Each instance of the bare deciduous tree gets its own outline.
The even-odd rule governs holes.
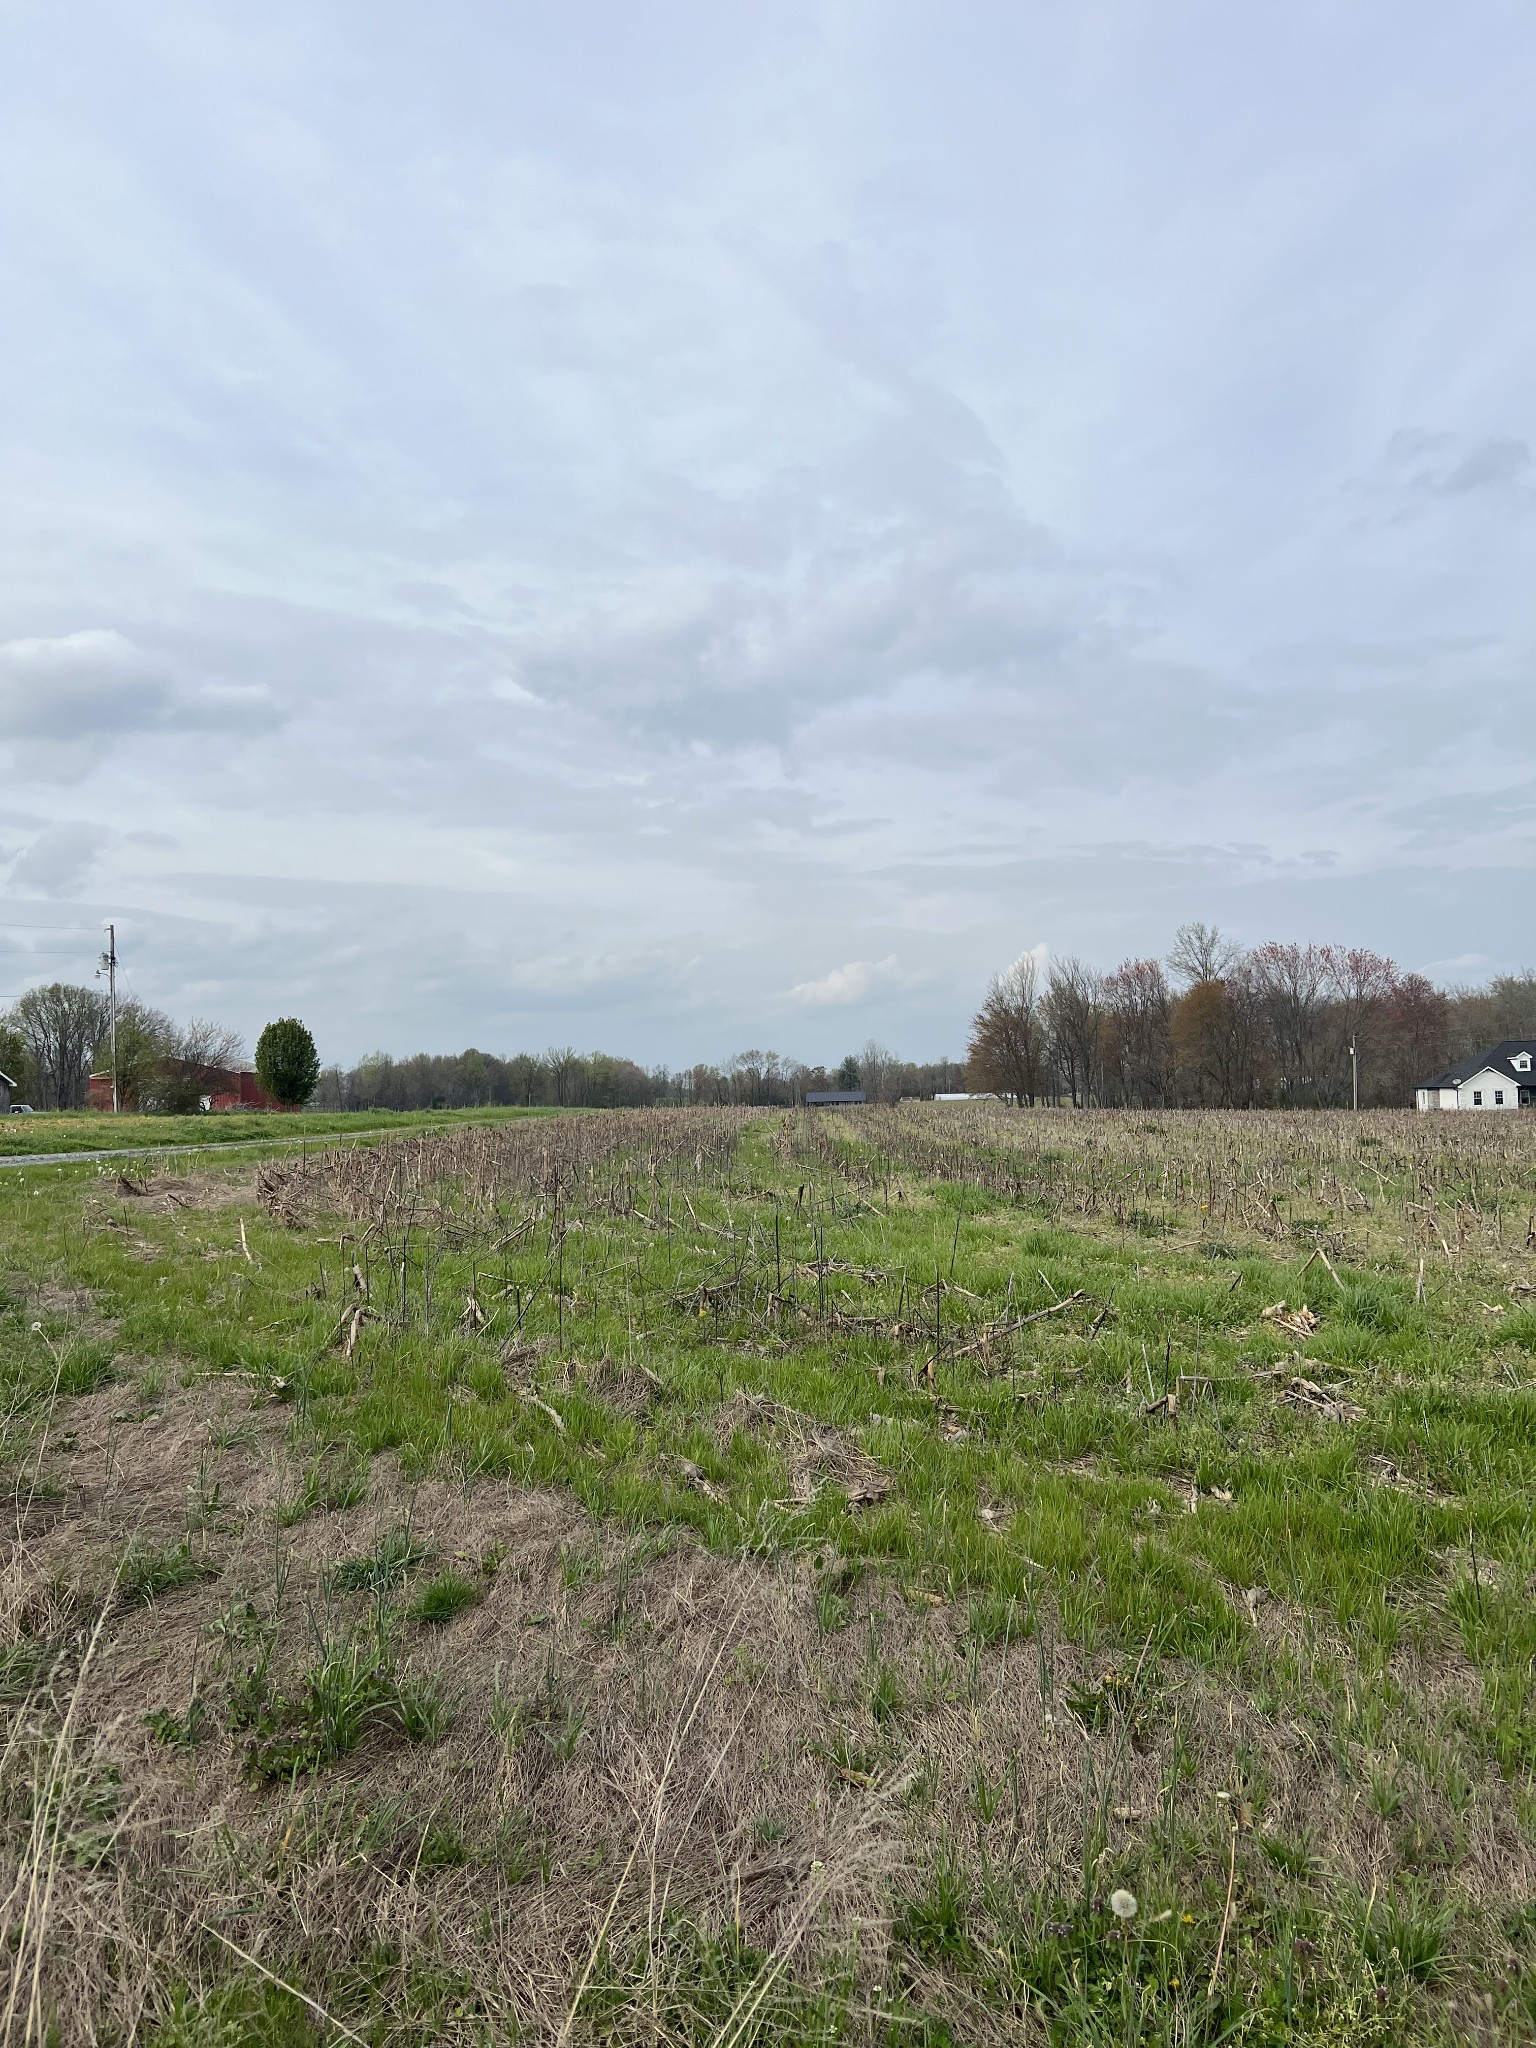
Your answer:
[[[1173,998],[1160,963],[1155,959],[1127,960],[1105,978],[1103,988],[1105,1012],[1103,1067],[1115,1098],[1126,1104],[1160,1105],[1173,1099],[1175,1084],[1175,1061],[1169,1027]]]
[[[1177,1065],[1178,1100],[1191,1106],[1248,1107],[1260,1100],[1261,1052],[1257,1013],[1252,991],[1242,974],[1195,983],[1174,1006],[1170,1022],[1170,1034]]]
[[[1242,958],[1242,949],[1212,925],[1197,921],[1179,926],[1167,963],[1169,970],[1190,988],[1200,983],[1221,981],[1229,976]]]
[[[193,1114],[201,1110],[244,1056],[241,1035],[207,1020],[193,1019],[184,1027],[172,1030],[148,1087],[143,1107],[173,1114]]]
[[[56,983],[26,991],[11,1008],[7,1021],[25,1044],[40,1108],[71,1109],[85,1105],[93,1052],[110,1020],[107,995],[89,988]]]
[[[865,1042],[858,1056],[860,1085],[870,1102],[894,1101],[900,1093],[899,1080],[900,1061],[890,1050],[871,1038]]]
[[[1332,1083],[1325,1041],[1326,1011],[1333,973],[1327,947],[1271,942],[1253,950],[1247,957],[1247,972],[1264,1023],[1276,1069],[1276,1083],[1282,1102],[1288,1106],[1311,1106],[1329,1098]]]
[[[974,1091],[1008,1094],[1022,1103],[1033,1104],[1046,1087],[1047,1052],[1038,963],[1033,955],[1026,954],[993,980],[972,1025],[967,1053],[967,1085]]]
[[[117,1030],[117,1078],[119,1099],[123,1108],[131,1110],[146,1108],[155,1098],[157,1078],[173,1046],[177,1031],[168,1015],[132,998],[120,1007]],[[98,1048],[98,1063],[104,1067],[111,1054],[108,1045]]]
[[[560,1106],[568,1106],[574,1099],[574,1093],[581,1066],[580,1057],[572,1046],[550,1048],[544,1059],[554,1102]]]
[[[1076,958],[1066,958],[1053,964],[1044,1003],[1052,1057],[1075,1107],[1087,1107],[1097,1094],[1102,1064],[1102,1040],[1104,1015],[1103,978]]]
[[[1337,1097],[1348,1097],[1351,1045],[1368,1070],[1379,1049],[1378,1043],[1400,975],[1395,962],[1368,948],[1324,947],[1329,987],[1333,999],[1335,1036],[1333,1055],[1336,1065],[1330,1093]]]

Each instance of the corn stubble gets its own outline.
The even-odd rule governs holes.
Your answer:
[[[15,1523],[0,1612],[3,2040],[854,2043],[1523,2041],[1536,2038],[1532,1544],[1536,1136],[1521,1118],[1029,1112],[976,1103],[838,1112],[638,1111],[446,1130],[136,1188],[77,1181],[1,1197],[13,1276],[0,1326]]]

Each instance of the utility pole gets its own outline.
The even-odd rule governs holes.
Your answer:
[[[1358,1065],[1357,1052],[1357,1041],[1352,1038],[1349,1048],[1352,1068],[1352,1103],[1354,1112],[1358,1114],[1359,1108]]]
[[[108,948],[101,956],[101,966],[98,970],[98,979],[103,967],[106,971],[109,983],[110,1043],[112,1083],[112,1111],[115,1116],[120,1108],[118,1079],[116,974],[117,962],[115,943],[115,923],[108,922],[106,928],[109,940]]]

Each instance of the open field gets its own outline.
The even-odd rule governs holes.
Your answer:
[[[131,1178],[59,1169],[0,1180],[0,1355],[13,1531],[1,1601],[1,2040],[139,2040],[163,2048],[309,2041],[965,2044],[1536,2042],[1536,1118],[1027,1112],[980,1105],[844,1112],[634,1111],[410,1135],[365,1148]]]
[[[194,1116],[175,1116],[53,1111],[0,1119],[0,1158],[37,1153],[85,1152],[124,1147],[206,1147],[259,1140],[285,1141],[338,1136],[361,1130],[431,1128],[453,1124],[494,1122],[550,1112],[515,1109],[479,1109],[454,1111],[320,1113],[302,1112],[287,1114],[225,1112]]]

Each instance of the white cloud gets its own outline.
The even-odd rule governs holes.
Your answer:
[[[41,832],[12,861],[9,873],[10,886],[28,894],[67,896],[82,888],[117,835],[105,828],[85,821],[62,822]]]
[[[1471,952],[1423,964],[1418,970],[1439,984],[1474,983],[1483,981],[1501,968],[1500,960],[1480,952]]]
[[[895,954],[878,961],[855,960],[834,969],[821,978],[796,984],[789,991],[790,997],[808,1007],[845,1007],[863,1002],[881,986],[888,986],[897,978],[898,962]]]
[[[1027,949],[1010,963],[1012,968],[1018,968],[1026,961],[1033,962],[1042,988],[1050,972],[1051,948],[1047,943],[1041,942]]]
[[[492,685],[492,694],[499,700],[508,703],[543,707],[546,701],[510,675],[501,678]]]

